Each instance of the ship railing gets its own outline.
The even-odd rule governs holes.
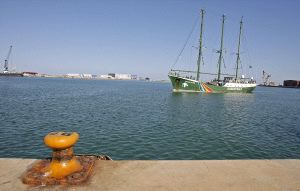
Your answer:
[[[169,73],[171,75],[173,75],[179,77],[188,78],[186,79],[191,79],[195,80],[196,78],[195,76],[197,72],[193,71],[185,70],[179,70],[171,69]],[[235,75],[225,73],[221,73],[221,75],[226,77],[228,78],[232,78],[229,80],[221,80],[218,82],[223,82],[223,83],[231,81],[235,83],[248,83],[255,84],[256,82],[252,77],[250,78],[245,78],[232,79]],[[201,75],[211,75],[215,76],[218,74],[205,72],[200,72]],[[216,79],[215,79],[211,81],[216,81]]]
[[[196,78],[193,74],[192,72],[188,71],[182,71],[178,70],[174,71],[176,70],[172,70],[168,73],[171,75],[184,78],[189,79],[196,80]]]

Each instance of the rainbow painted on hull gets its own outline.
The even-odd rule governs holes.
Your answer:
[[[212,93],[214,91],[204,83],[201,83],[202,86],[204,90],[204,92],[208,93]]]

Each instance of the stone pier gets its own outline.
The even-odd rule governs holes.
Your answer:
[[[285,160],[159,160],[155,161],[151,160],[147,161],[138,160],[126,161],[97,161],[93,174],[89,181],[80,186],[31,187],[23,184],[20,178],[22,174],[35,160],[33,159],[10,159],[0,159],[0,190],[8,191],[19,190],[80,190],[84,191],[89,190],[102,191],[122,191],[126,190],[133,191],[152,191],[156,190],[179,191],[202,191],[219,191],[289,191],[300,191],[300,160],[293,159]]]

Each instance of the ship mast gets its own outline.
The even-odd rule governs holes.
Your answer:
[[[204,14],[205,12],[202,8],[201,10],[201,26],[200,33],[199,48],[199,52],[197,62],[197,78],[196,76],[197,81],[199,81],[200,75],[200,66],[202,55],[202,40],[203,30]]]
[[[242,16],[240,23],[239,37],[238,42],[238,49],[236,55],[237,55],[236,64],[236,69],[235,80],[237,80],[238,74],[239,65],[240,59],[240,44],[242,31],[243,21],[242,22],[243,17]]]
[[[218,67],[218,72],[217,79],[218,83],[220,80],[221,70],[221,66],[223,55],[222,57],[223,51],[223,42],[224,28],[225,16],[223,13],[222,18],[222,28],[221,37],[221,41],[220,50],[217,51],[218,54],[219,52]]]

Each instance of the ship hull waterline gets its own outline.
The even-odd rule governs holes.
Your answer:
[[[173,75],[168,75],[171,81],[173,89],[173,92],[193,92],[198,93],[196,92],[203,93],[250,93],[255,89],[256,85],[257,84],[247,84],[247,87],[243,87],[242,85],[235,87],[236,86],[231,87],[219,86],[211,84],[201,82],[191,79]]]

